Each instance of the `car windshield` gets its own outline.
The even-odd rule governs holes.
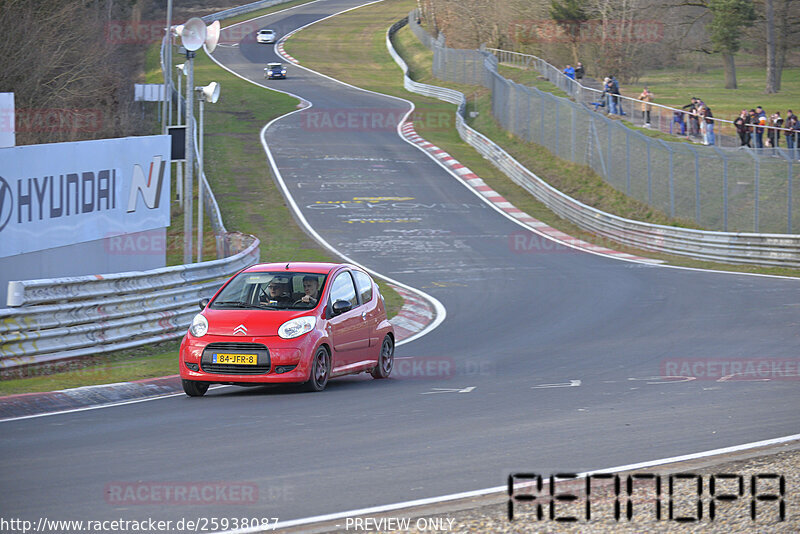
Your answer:
[[[268,64],[268,67],[272,69],[276,69],[281,68],[282,65],[279,63],[272,63]]]
[[[231,280],[210,304],[212,309],[261,309],[268,310],[291,309],[310,309],[316,307],[325,284],[326,275],[317,273],[293,272],[279,271],[277,272],[245,272],[241,273]]]

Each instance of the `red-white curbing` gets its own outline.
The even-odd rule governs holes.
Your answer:
[[[299,64],[299,61],[285,51],[284,46],[284,42],[283,40],[278,43],[276,47],[279,54],[280,55],[289,61],[295,64]]]
[[[435,319],[435,311],[432,305],[426,300],[420,297],[416,294],[395,285],[390,284],[393,289],[403,297],[404,303],[397,315],[390,320],[395,330],[396,341],[401,341],[410,337],[421,331],[429,325]]]
[[[417,134],[411,121],[407,121],[401,128],[404,137],[413,143],[434,156],[457,175],[461,181],[483,196],[501,210],[537,232],[559,241],[577,249],[624,259],[650,263],[663,263],[662,260],[641,257],[600,246],[575,238],[532,217],[516,207],[495,191],[467,167],[463,165],[445,151],[429,142]]]

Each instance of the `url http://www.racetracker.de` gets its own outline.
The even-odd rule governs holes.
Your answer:
[[[24,533],[37,532],[50,534],[57,533],[87,532],[99,534],[109,532],[143,533],[158,532],[214,532],[222,530],[232,530],[259,526],[266,530],[273,529],[280,519],[273,517],[236,517],[232,518],[218,517],[200,517],[189,519],[184,518],[177,520],[160,520],[149,518],[138,520],[121,519],[105,520],[60,520],[43,517],[33,520],[0,517],[0,532],[17,533]]]

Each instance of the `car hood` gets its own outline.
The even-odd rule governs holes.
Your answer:
[[[279,327],[287,321],[294,318],[313,314],[306,310],[261,310],[257,309],[247,310],[226,309],[224,310],[206,309],[203,313],[209,324],[208,334],[212,335],[242,337],[243,338],[261,336],[277,336]],[[241,333],[240,325],[247,331]]]

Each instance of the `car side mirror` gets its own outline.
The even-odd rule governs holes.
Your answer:
[[[339,315],[346,312],[350,311],[352,309],[352,305],[349,301],[343,300],[337,300],[332,307],[333,315]]]
[[[201,311],[205,309],[208,304],[210,300],[209,298],[204,298],[199,301],[199,306]]]

